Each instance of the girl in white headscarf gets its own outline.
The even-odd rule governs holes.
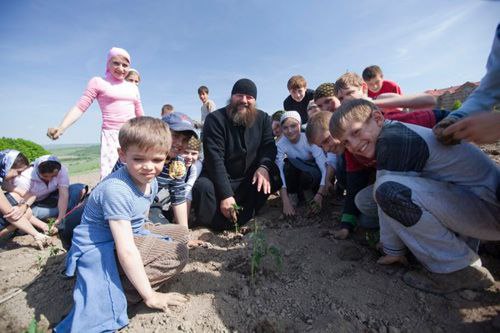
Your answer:
[[[18,197],[9,193],[5,194],[2,189],[0,192],[0,236],[4,236],[8,233],[18,229],[32,236],[35,240],[39,248],[43,250],[43,246],[49,243],[50,238],[42,233],[38,232],[33,226],[30,220],[34,219],[28,205],[22,200],[18,200]],[[28,167],[28,160],[23,154],[16,150],[9,149],[0,151],[0,186],[18,176],[22,171]]]
[[[14,180],[14,191],[20,195],[32,206],[33,214],[38,218],[44,220],[51,218],[55,218],[54,227],[56,228],[63,220],[67,212],[77,205],[84,193],[85,184],[69,184],[69,177],[67,168],[59,162],[56,156],[50,155],[45,155],[36,159],[32,166],[23,171],[21,175]]]

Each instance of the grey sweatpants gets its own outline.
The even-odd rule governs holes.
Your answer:
[[[436,273],[448,273],[456,271],[475,263],[481,263],[477,255],[458,234],[483,240],[500,240],[500,203],[486,202],[465,188],[453,184],[420,177],[388,174],[377,178],[374,188],[374,196],[379,207],[380,239],[383,245],[384,253],[392,255],[402,255],[406,252],[407,247],[427,269]]]

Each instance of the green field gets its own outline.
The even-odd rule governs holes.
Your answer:
[[[64,165],[68,167],[69,173],[73,175],[78,174],[87,173],[93,171],[99,170],[100,150],[100,144],[91,144],[87,145],[51,145],[43,147],[59,158]]]

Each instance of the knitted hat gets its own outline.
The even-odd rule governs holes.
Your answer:
[[[335,91],[335,87],[334,83],[321,83],[316,89],[314,93],[314,99],[315,101],[323,97],[328,97],[335,96],[334,89]]]
[[[279,122],[281,118],[281,117],[285,111],[283,110],[279,110],[274,113],[273,113],[271,117],[272,121],[277,121]]]
[[[300,114],[296,111],[285,111],[281,117],[280,121],[280,125],[283,124],[284,121],[289,118],[292,118],[298,121],[299,124],[301,124],[301,119]]]
[[[186,149],[193,150],[195,150],[199,152],[201,147],[201,143],[199,139],[195,138],[197,137],[193,135],[188,141]]]
[[[244,78],[237,81],[234,85],[231,92],[231,95],[240,94],[248,95],[254,97],[256,100],[257,96],[257,90],[256,86],[254,82],[248,79]]]

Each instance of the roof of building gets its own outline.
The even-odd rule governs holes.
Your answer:
[[[452,86],[447,88],[428,90],[424,93],[430,94],[436,97],[438,97],[446,93],[450,93],[450,94],[454,93],[461,88],[468,85],[472,85],[476,87],[479,85],[479,82],[472,82],[468,81],[464,83],[464,84],[456,86]]]

